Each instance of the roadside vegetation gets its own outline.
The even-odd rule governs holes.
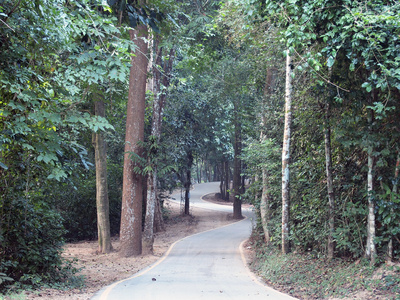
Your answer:
[[[276,248],[266,247],[260,239],[254,234],[246,246],[252,248],[254,252],[250,266],[251,270],[261,278],[266,284],[275,289],[300,299],[400,299],[400,263],[382,264],[372,267],[367,259],[363,258],[355,260],[351,258],[342,258],[328,259],[310,251],[303,253],[293,252],[287,255],[282,255]]]
[[[254,204],[259,222],[258,248],[271,250],[277,261],[296,260],[318,265],[314,270],[341,269],[335,276],[316,275],[319,279],[331,277],[333,281],[321,281],[312,293],[321,297],[369,285],[377,294],[387,287],[390,296],[396,293],[400,247],[400,196],[399,192],[400,150],[400,3],[396,1],[267,0],[185,1],[159,0],[56,0],[15,1],[5,0],[0,3],[0,293],[6,293],[16,287],[52,285],[62,287],[81,282],[74,278],[74,265],[60,257],[65,242],[97,238],[99,256],[113,251],[111,236],[118,235],[121,243],[120,258],[153,252],[154,234],[165,229],[162,192],[176,188],[181,190],[182,214],[190,215],[190,190],[193,182],[220,181],[220,199],[233,202],[233,217],[240,220],[242,202]],[[261,267],[274,263],[260,251],[257,265],[269,281],[294,281]],[[394,264],[381,281],[383,288],[375,288],[375,280],[362,282],[366,276]],[[361,280],[353,284],[346,281],[353,271]],[[310,268],[298,271],[314,276]]]

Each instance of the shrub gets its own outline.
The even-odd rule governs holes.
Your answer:
[[[28,199],[21,197],[17,197],[13,199],[7,199],[0,203],[0,260],[0,290],[4,290],[5,287],[10,284],[11,280],[34,286],[41,284],[62,281],[69,277],[73,271],[70,264],[65,265],[61,255],[64,230],[61,216],[55,211],[49,208],[44,202],[34,203]]]

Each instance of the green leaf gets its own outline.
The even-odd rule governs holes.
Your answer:
[[[330,68],[332,67],[335,61],[335,58],[332,56],[330,56],[327,61],[327,67]]]
[[[0,167],[6,170],[8,170],[8,168],[5,164],[0,161]]]

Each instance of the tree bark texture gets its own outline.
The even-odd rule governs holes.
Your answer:
[[[367,232],[367,240],[366,251],[365,256],[370,259],[371,264],[374,265],[376,258],[376,254],[375,235],[376,237],[375,228],[375,214],[374,191],[374,171],[375,163],[373,155],[373,147],[371,144],[368,148],[368,169],[367,182],[368,204]],[[372,112],[370,112],[370,116],[368,117],[369,129],[370,133],[372,133],[372,125],[373,119]],[[372,144],[372,141],[369,143]]]
[[[285,99],[285,112],[284,135],[283,139],[282,160],[282,253],[286,254],[290,252],[290,244],[289,235],[290,229],[289,225],[290,217],[290,174],[289,170],[290,162],[290,147],[291,133],[292,113],[291,108],[292,94],[291,96],[292,88],[292,59],[290,55],[288,50],[287,54],[286,67],[286,76]]]
[[[260,201],[260,213],[262,226],[266,245],[270,243],[269,220],[270,222],[269,200],[269,190],[268,185],[269,187],[267,170],[263,167],[262,174],[262,193]]]
[[[144,124],[145,100],[147,69],[148,60],[146,56],[148,48],[147,41],[147,27],[143,25],[139,25],[136,29],[130,31],[130,38],[135,41],[136,47],[135,55],[131,59],[131,68],[130,72],[127,111],[125,146],[123,181],[123,187],[120,238],[121,242],[120,256],[125,257],[136,256],[142,254],[142,203],[143,199],[142,192],[142,176],[134,172],[134,168],[137,164],[131,157],[132,154],[142,156],[142,150],[138,143],[144,140]]]
[[[98,239],[98,253],[107,253],[111,252],[112,248],[110,233],[109,206],[107,174],[107,156],[106,143],[103,135],[100,131],[94,134],[95,161],[96,169],[96,197],[97,217]],[[105,106],[104,101],[95,101],[95,116],[105,117]]]
[[[335,248],[335,244],[333,236],[335,229],[335,197],[333,184],[332,163],[331,140],[330,115],[330,107],[328,102],[325,109],[325,130],[324,134],[325,144],[325,160],[326,166],[327,186],[329,209],[329,221],[328,244],[328,258],[332,259],[334,256]]]

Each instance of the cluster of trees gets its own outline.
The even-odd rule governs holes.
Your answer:
[[[249,143],[246,150],[249,156],[245,157],[248,165],[257,175],[260,186],[257,190],[262,192],[258,200],[265,242],[281,246],[283,254],[289,252],[291,247],[307,251],[323,252],[330,257],[338,255],[365,256],[375,263],[378,258],[392,257],[399,252],[399,197],[398,190],[399,158],[399,65],[399,3],[395,1],[253,1],[248,5],[243,5],[238,1],[227,1],[222,10],[221,22],[232,42],[263,49],[261,55],[268,53],[264,60],[265,82],[258,115],[260,124],[259,138]],[[281,149],[281,176],[277,176],[279,161],[276,149]],[[283,113],[278,127],[276,111]]]
[[[154,232],[163,228],[160,192],[180,185],[185,191],[184,213],[189,214],[189,192],[193,180],[221,180],[221,197],[234,202],[233,217],[242,218],[241,203],[247,200],[255,205],[266,244],[280,247],[284,254],[291,250],[310,251],[328,256],[367,256],[372,262],[385,257],[394,258],[400,251],[399,169],[400,37],[400,4],[396,1],[270,1],[266,0],[188,1],[145,1],[109,0],[37,1],[2,1],[0,7],[0,288],[14,281],[32,284],[64,280],[72,270],[60,257],[63,239],[99,238],[99,253],[112,251],[110,235],[120,233],[122,257],[152,252]],[[245,190],[245,177],[251,181],[250,187]]]

